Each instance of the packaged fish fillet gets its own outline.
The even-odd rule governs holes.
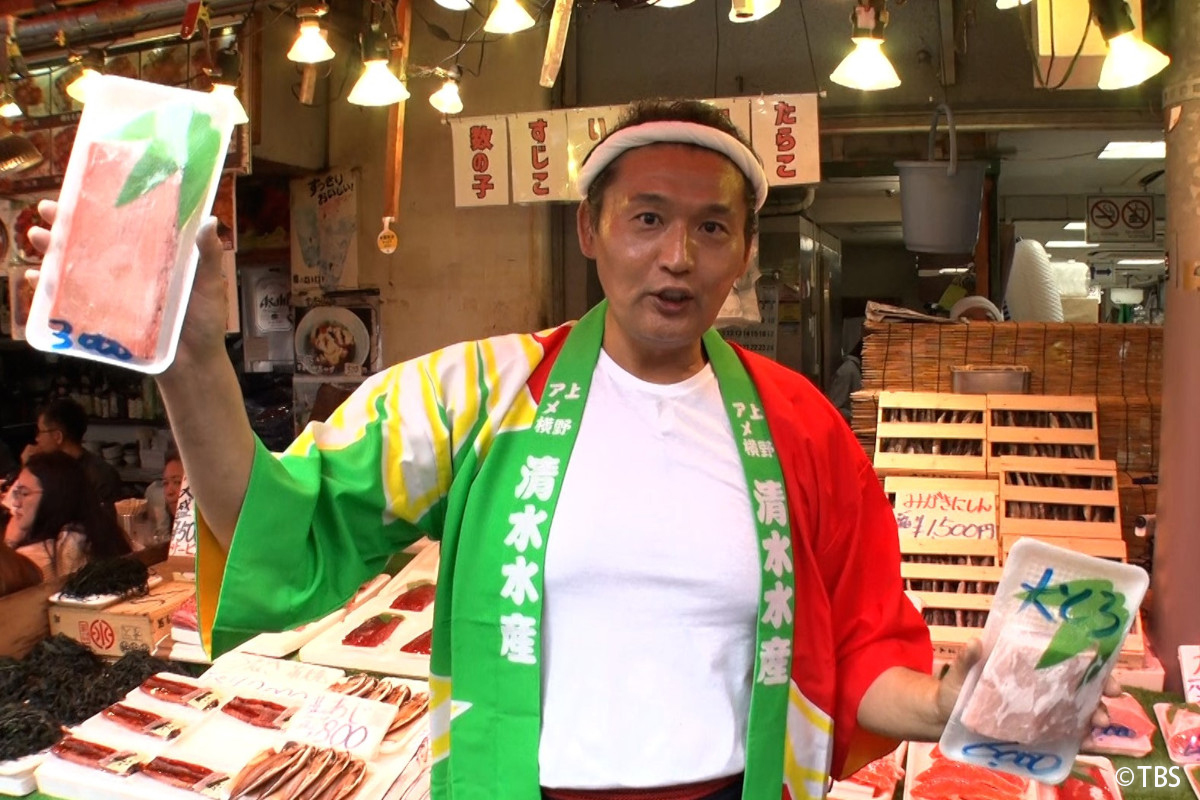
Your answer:
[[[1200,703],[1200,645],[1179,645],[1178,652],[1183,688],[1186,701],[1190,703]]]
[[[26,330],[28,341],[39,349],[110,363],[148,373],[162,372],[173,360],[198,258],[195,245],[200,225],[212,206],[234,121],[219,96],[105,75],[90,90],[59,197],[59,206]]]
[[[1177,764],[1200,763],[1200,705],[1192,703],[1157,703],[1153,707],[1166,744],[1169,758]]]
[[[1148,585],[1148,575],[1138,567],[1095,558],[1027,538],[1019,540],[1009,555],[983,633],[983,657],[970,671],[940,742],[940,750],[951,759],[1000,770],[1051,785],[1061,783],[1069,774],[1101,695]]]
[[[1138,700],[1126,692],[1118,697],[1107,697],[1101,698],[1109,715],[1109,725],[1102,727],[1093,727],[1082,748],[1083,752],[1123,755],[1137,757],[1145,756],[1153,750],[1152,736],[1156,726]]]

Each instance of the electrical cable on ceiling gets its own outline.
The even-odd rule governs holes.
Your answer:
[[[821,85],[818,73],[815,67],[815,63],[809,29],[806,18],[804,0],[800,0],[799,4],[804,32],[805,42],[813,78],[813,82],[816,89],[819,94],[823,94],[824,90]]]
[[[1020,5],[1018,11],[1024,41],[1034,69],[1036,80],[1041,87],[1054,91],[1062,88],[1068,81],[1080,57],[1086,42],[1092,18],[1090,12],[1084,26],[1080,43],[1067,67],[1061,80],[1053,86],[1049,85],[1048,76],[1052,74],[1056,55],[1054,47],[1054,15],[1053,0],[1041,0],[1049,3],[1051,52],[1046,75],[1042,74],[1032,40],[1032,5]]]
[[[720,0],[713,0],[714,18],[715,53],[714,62],[713,85],[713,97],[718,96],[719,92],[720,39]]]

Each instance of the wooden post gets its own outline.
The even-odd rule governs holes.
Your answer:
[[[406,101],[402,101],[391,106],[389,110],[386,147],[383,215],[398,221],[399,215],[402,170],[404,128]],[[396,27],[399,39],[399,46],[392,50],[389,65],[396,74],[405,80],[411,37],[411,0],[398,0],[396,8]]]

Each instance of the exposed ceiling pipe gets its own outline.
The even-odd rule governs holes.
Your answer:
[[[73,45],[105,40],[130,33],[139,28],[145,29],[181,22],[185,6],[181,0],[98,0],[89,4],[60,9],[48,14],[17,20],[17,42],[27,58],[48,50],[61,49],[55,38],[61,32],[65,34],[68,42]],[[246,0],[227,0],[227,2],[213,2],[210,7],[213,16],[227,15],[247,10],[251,4]],[[0,0],[0,15],[7,13],[2,10],[5,6],[21,8],[29,6],[29,0]]]

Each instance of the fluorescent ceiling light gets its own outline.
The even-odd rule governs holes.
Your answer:
[[[1068,231],[1081,231],[1086,230],[1086,222],[1081,221],[1077,222],[1069,222],[1064,226],[1063,230]]]
[[[967,267],[952,267],[950,268],[941,268],[937,271],[942,275],[951,274],[960,274],[968,272],[971,268]]]
[[[1117,141],[1109,142],[1104,149],[1097,157],[1101,159],[1165,159],[1165,140],[1157,141]]]
[[[1073,248],[1077,249],[1088,248],[1092,248],[1098,246],[1095,244],[1077,240],[1054,240],[1046,242],[1045,247],[1048,249],[1060,249]]]
[[[1161,265],[1165,263],[1165,258],[1130,258],[1118,260],[1117,264],[1125,266],[1146,266]]]

